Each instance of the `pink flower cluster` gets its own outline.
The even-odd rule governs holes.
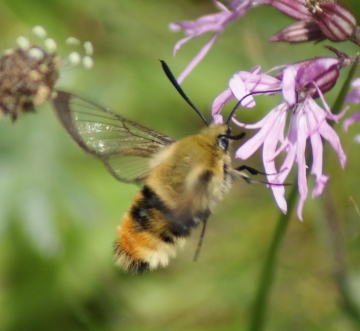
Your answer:
[[[329,143],[339,159],[340,166],[345,167],[346,157],[338,136],[331,123],[337,123],[346,111],[334,115],[325,99],[324,94],[332,89],[336,83],[342,68],[353,64],[356,59],[329,47],[336,55],[335,57],[324,57],[314,58],[295,63],[279,66],[264,73],[259,65],[248,71],[240,71],[235,73],[229,82],[229,87],[214,100],[212,108],[213,121],[218,124],[223,122],[222,108],[233,99],[241,100],[241,107],[252,108],[256,105],[254,95],[261,93],[268,95],[280,94],[283,99],[261,119],[253,124],[244,123],[234,116],[230,119],[240,128],[259,131],[236,150],[235,157],[245,161],[261,148],[263,164],[268,182],[278,185],[269,185],[279,207],[283,212],[287,212],[287,204],[284,196],[285,190],[284,183],[294,165],[297,165],[297,181],[299,196],[297,215],[301,220],[304,203],[308,195],[307,174],[308,167],[306,154],[307,142],[311,150],[311,162],[310,173],[315,177],[315,186],[312,190],[312,197],[317,197],[322,193],[329,177],[323,173],[323,142]],[[255,6],[268,5],[297,21],[273,35],[269,40],[292,43],[299,42],[329,40],[335,42],[350,41],[360,45],[359,31],[355,17],[351,11],[337,1],[330,0],[236,0],[226,6],[219,2],[213,1],[219,12],[215,14],[203,16],[193,21],[171,23],[170,28],[174,31],[183,30],[187,36],[175,45],[174,54],[185,43],[207,32],[212,32],[212,36],[181,74],[178,81],[181,82],[204,57],[226,26],[245,14]],[[348,96],[346,102],[360,103],[360,80],[353,83],[354,89]],[[360,120],[360,111],[350,116],[344,123],[345,130],[350,124]],[[360,136],[356,138],[360,141]]]
[[[212,114],[216,122],[222,122],[221,111],[224,105],[234,98],[241,100],[244,96],[249,95],[242,103],[242,107],[251,108],[255,106],[255,101],[250,93],[272,91],[278,89],[282,96],[282,101],[272,109],[259,122],[252,124],[245,124],[232,117],[233,122],[239,127],[259,130],[256,134],[236,150],[235,157],[244,160],[249,159],[261,146],[263,163],[267,178],[269,183],[283,184],[294,164],[297,164],[298,172],[298,188],[300,197],[297,212],[298,217],[302,220],[302,213],[303,205],[308,193],[306,173],[307,167],[305,154],[306,142],[310,140],[312,155],[312,163],[311,172],[315,177],[316,184],[311,197],[320,196],[328,179],[323,173],[323,139],[329,143],[337,154],[340,163],[343,168],[346,161],[346,156],[341,146],[339,138],[334,129],[328,124],[328,120],[336,122],[342,115],[333,115],[323,96],[323,92],[336,82],[342,62],[337,58],[328,57],[312,59],[286,66],[280,72],[273,76],[261,72],[259,66],[248,72],[238,72],[230,79],[229,87],[215,99],[212,109]],[[283,213],[287,211],[284,186],[270,185],[276,201]],[[276,158],[285,154],[279,170],[275,164]],[[322,108],[314,100],[314,96],[320,96],[322,103]],[[287,120],[289,120],[288,128],[285,133]],[[322,77],[326,76],[326,80]]]

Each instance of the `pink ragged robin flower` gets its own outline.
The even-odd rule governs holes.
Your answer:
[[[183,80],[204,57],[207,53],[217,38],[224,30],[226,26],[245,14],[251,9],[256,6],[263,5],[269,5],[280,11],[286,15],[298,20],[302,20],[311,19],[311,16],[305,6],[304,0],[236,0],[229,2],[227,6],[217,1],[213,0],[215,6],[219,9],[218,13],[202,16],[196,20],[171,23],[169,27],[173,31],[183,30],[186,36],[186,37],[177,42],[173,51],[174,56],[181,46],[185,43],[208,32],[212,32],[213,34],[207,43],[202,47],[200,51],[191,61],[178,78],[180,84]]]
[[[212,32],[213,34],[207,43],[202,47],[200,51],[191,61],[178,78],[178,82],[181,83],[184,79],[192,70],[204,57],[207,53],[217,38],[224,30],[226,26],[245,14],[252,8],[259,5],[266,4],[271,0],[235,0],[231,2],[227,6],[217,1],[213,0],[214,5],[218,8],[219,12],[214,14],[206,15],[192,21],[187,21],[171,23],[169,26],[172,31],[178,31],[183,30],[186,36],[186,37],[177,42],[172,53],[175,55],[183,44],[208,32]]]
[[[283,29],[271,37],[269,41],[280,41],[293,43],[311,41],[320,41],[326,39],[336,42],[350,40],[355,43],[360,44],[360,30],[357,26],[357,22],[353,13],[335,0],[235,0],[225,5],[217,1],[213,0],[215,6],[219,9],[218,13],[203,16],[195,20],[171,23],[169,26],[172,31],[178,31],[183,30],[186,37],[177,42],[173,51],[174,56],[181,46],[187,42],[208,32],[212,32],[212,36],[199,52],[190,62],[180,75],[178,79],[179,84],[204,57],[212,46],[219,35],[223,32],[227,25],[246,14],[249,10],[256,6],[263,5],[267,5],[271,6],[282,13],[296,20],[296,22]]]
[[[297,163],[298,173],[298,179],[299,201],[297,209],[297,215],[301,220],[303,207],[308,191],[307,183],[306,144],[309,139],[312,155],[311,174],[315,175],[315,186],[312,192],[312,198],[321,194],[328,179],[323,172],[323,148],[322,139],[327,141],[337,154],[340,163],[343,168],[347,159],[343,150],[338,136],[334,129],[328,124],[328,120],[337,122],[342,115],[336,115],[332,114],[323,94],[331,89],[335,84],[339,74],[339,70],[344,64],[342,59],[330,57],[312,59],[289,65],[283,67],[280,72],[272,76],[261,72],[258,68],[249,72],[238,72],[231,78],[228,88],[215,99],[212,109],[213,119],[218,123],[222,121],[220,113],[224,105],[234,98],[239,100],[250,93],[262,91],[269,94],[274,94],[277,88],[281,92],[283,100],[258,122],[253,124],[246,124],[232,117],[234,124],[246,129],[259,129],[255,135],[236,150],[235,157],[243,160],[247,159],[261,147],[264,169],[269,183],[283,184],[294,164]],[[284,186],[270,185],[276,201],[279,207],[283,212],[287,212],[287,206],[284,196],[285,191]],[[242,107],[254,107],[254,100],[251,95],[243,100]],[[279,168],[276,167],[275,160],[281,154],[286,154]],[[321,99],[322,107],[315,102],[315,98]]]

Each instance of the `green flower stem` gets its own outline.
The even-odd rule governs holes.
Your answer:
[[[337,214],[333,207],[334,204],[328,191],[324,192],[323,205],[326,223],[328,229],[330,242],[329,243],[329,249],[332,253],[334,270],[334,278],[340,297],[340,306],[353,323],[356,330],[360,330],[360,309],[357,301],[354,297],[354,294],[351,288],[346,264],[346,258],[341,236],[341,232],[339,227],[339,223],[336,216]]]
[[[360,330],[360,311],[357,303],[353,296],[347,277],[343,277],[342,275],[337,275],[336,280],[339,292],[341,296],[341,306],[346,314],[351,319],[356,330]]]
[[[297,194],[297,188],[294,184],[290,193],[288,200],[288,210],[287,214],[280,214],[275,230],[274,234],[263,268],[261,272],[259,284],[251,313],[249,331],[258,331],[262,330],[265,324],[267,305],[271,287],[273,281],[274,275],[278,252],[288,224],[292,214],[292,211],[294,207]]]
[[[331,109],[334,114],[339,114],[343,108],[346,96],[348,93],[352,82],[356,74],[359,63],[360,58],[360,54],[359,53],[354,57],[354,62],[351,67],[342,87],[338,95],[336,100],[332,106]],[[333,121],[330,125],[334,125]]]

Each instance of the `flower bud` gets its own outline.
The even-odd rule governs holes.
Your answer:
[[[312,21],[298,21],[288,26],[277,33],[270,38],[270,41],[275,42],[279,41],[282,42],[296,43],[301,42],[305,42],[314,40],[319,41],[323,39],[322,33],[316,22]]]
[[[311,14],[309,13],[304,5],[304,0],[272,0],[267,2],[265,2],[275,8],[284,14],[294,19],[299,20],[307,20],[311,19]]]
[[[314,98],[319,97],[318,88],[323,94],[330,90],[336,83],[339,73],[339,68],[341,65],[341,60],[333,57],[320,57],[299,62],[295,64],[291,65],[291,67],[296,73],[295,81],[296,83],[296,92],[310,95]],[[283,80],[284,75],[284,70],[282,70],[274,77]]]
[[[355,17],[351,11],[341,4],[332,0],[331,1],[327,0],[328,1],[320,1],[316,2],[310,1],[307,2],[307,7],[309,11],[315,19],[324,37],[332,41],[337,42],[349,40],[352,36],[357,26],[357,22]]]

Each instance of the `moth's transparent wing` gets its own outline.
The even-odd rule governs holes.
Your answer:
[[[110,173],[114,175],[119,181],[140,183],[148,171],[149,158],[160,148],[173,143],[175,140],[167,136],[139,125],[91,102],[67,92],[57,91],[52,101],[53,106],[56,113],[61,122],[70,135],[79,146],[88,153],[95,156],[103,161]]]

